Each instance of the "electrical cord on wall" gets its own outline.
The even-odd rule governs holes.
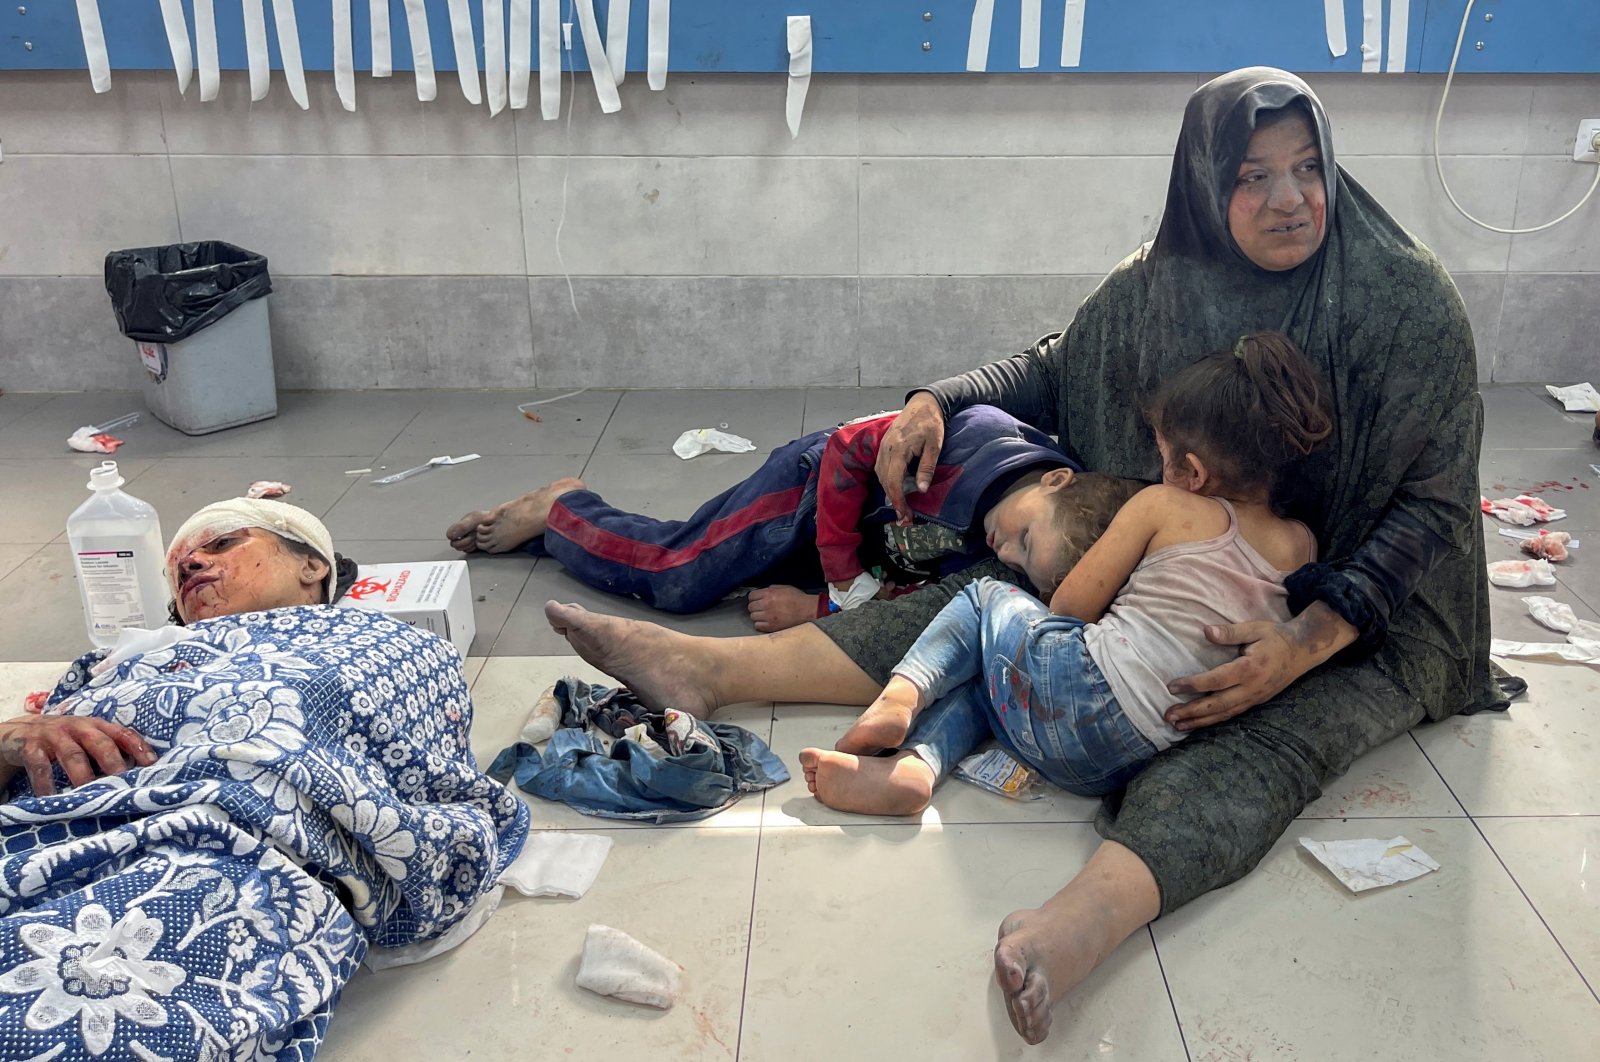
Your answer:
[[[1467,26],[1475,0],[1468,0],[1461,24],[1436,117],[1433,138],[1433,158],[1440,183],[1451,203],[1467,220],[1485,229],[1502,234],[1531,234],[1549,229],[1570,217],[1585,205],[1600,185],[1600,164],[1596,165],[1595,177],[1588,189],[1576,205],[1552,221],[1536,226],[1525,228],[1504,228],[1487,223],[1470,214],[1454,196],[1446,180],[1439,150],[1439,135],[1446,104],[1459,57]]]

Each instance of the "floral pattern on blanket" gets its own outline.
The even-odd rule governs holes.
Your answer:
[[[192,637],[91,675],[99,653],[81,658],[52,693],[46,712],[98,716],[135,728],[159,754],[158,762],[48,797],[33,796],[22,778],[0,813],[0,1057],[8,1059],[310,1059],[341,991],[370,945],[398,946],[436,937],[456,923],[516,856],[527,830],[527,808],[474,766],[467,742],[471,711],[458,654],[443,640],[368,611],[309,605],[196,623]]]

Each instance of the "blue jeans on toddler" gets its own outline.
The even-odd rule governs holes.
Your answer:
[[[1122,710],[1085,646],[1081,620],[1051,614],[1046,605],[1017,587],[988,577],[969,584],[937,616],[894,670],[917,686],[926,705],[914,720],[904,748],[916,752],[942,781],[956,764],[991,736],[1054,784],[1082,796],[1101,796],[1122,789],[1157,750]]]

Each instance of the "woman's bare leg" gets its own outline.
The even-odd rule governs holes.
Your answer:
[[[849,705],[869,705],[881,688],[815,625],[809,623],[773,634],[724,638],[692,636],[651,623],[596,614],[577,605],[548,602],[544,608],[548,621],[586,661],[628,686],[648,707],[676,707],[702,718],[724,705],[753,701],[816,702]]]
[[[1003,921],[994,955],[995,978],[1005,998],[1007,1011],[1016,1030],[1031,1045],[1043,1041],[1049,1032],[1052,1008],[1133,933],[1154,919],[1160,913],[1160,892],[1152,872],[1133,851],[1116,842],[1104,841],[1072,881],[1038,908],[1015,911]]]

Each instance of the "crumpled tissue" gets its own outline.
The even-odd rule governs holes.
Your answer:
[[[1513,559],[1490,563],[1487,567],[1489,581],[1496,586],[1519,589],[1534,586],[1550,586],[1557,582],[1549,561],[1544,559],[1526,560]]]
[[[1600,412],[1600,394],[1591,383],[1586,382],[1566,387],[1558,387],[1546,384],[1546,390],[1553,398],[1562,403],[1566,412]]]
[[[245,498],[256,499],[272,499],[279,498],[291,493],[292,489],[290,485],[277,481],[259,480],[251,483],[245,494]]]
[[[1299,844],[1327,868],[1352,892],[1360,892],[1413,879],[1440,868],[1440,864],[1401,835],[1385,840],[1375,838],[1348,840],[1320,841],[1305,837],[1298,838]]]
[[[93,425],[87,425],[77,429],[68,437],[68,445],[74,450],[81,452],[113,453],[124,444],[123,440],[101,431]]]
[[[868,601],[875,599],[882,586],[881,582],[869,572],[862,572],[856,576],[849,587],[842,591],[829,584],[829,600],[841,610],[851,610]]]
[[[1563,510],[1552,506],[1537,497],[1524,494],[1512,499],[1491,500],[1486,497],[1480,498],[1480,507],[1483,512],[1505,522],[1523,526],[1567,518],[1567,513]]]
[[[551,686],[542,693],[531,712],[520,734],[520,739],[524,742],[535,745],[540,744],[549,739],[560,724],[561,706],[555,695],[555,687]]]
[[[1533,618],[1542,625],[1556,631],[1563,633],[1571,632],[1579,622],[1571,606],[1548,597],[1530,596],[1523,599],[1525,604]]]
[[[686,431],[673,443],[672,450],[677,456],[686,460],[713,450],[731,453],[742,453],[754,451],[757,447],[751,440],[714,428],[700,428]]]
[[[580,899],[594,883],[607,858],[613,842],[608,836],[573,834],[563,831],[544,831],[528,835],[520,854],[502,874],[499,881],[527,896],[561,896]]]
[[[679,995],[682,967],[619,930],[599,924],[591,924],[588,929],[576,982],[578,987],[631,1002],[667,1009],[675,1004]]]
[[[1552,658],[1600,667],[1600,623],[1584,620],[1575,620],[1567,634],[1567,642],[1519,642],[1492,638],[1490,649],[1492,655],[1507,657],[1534,658]]]

